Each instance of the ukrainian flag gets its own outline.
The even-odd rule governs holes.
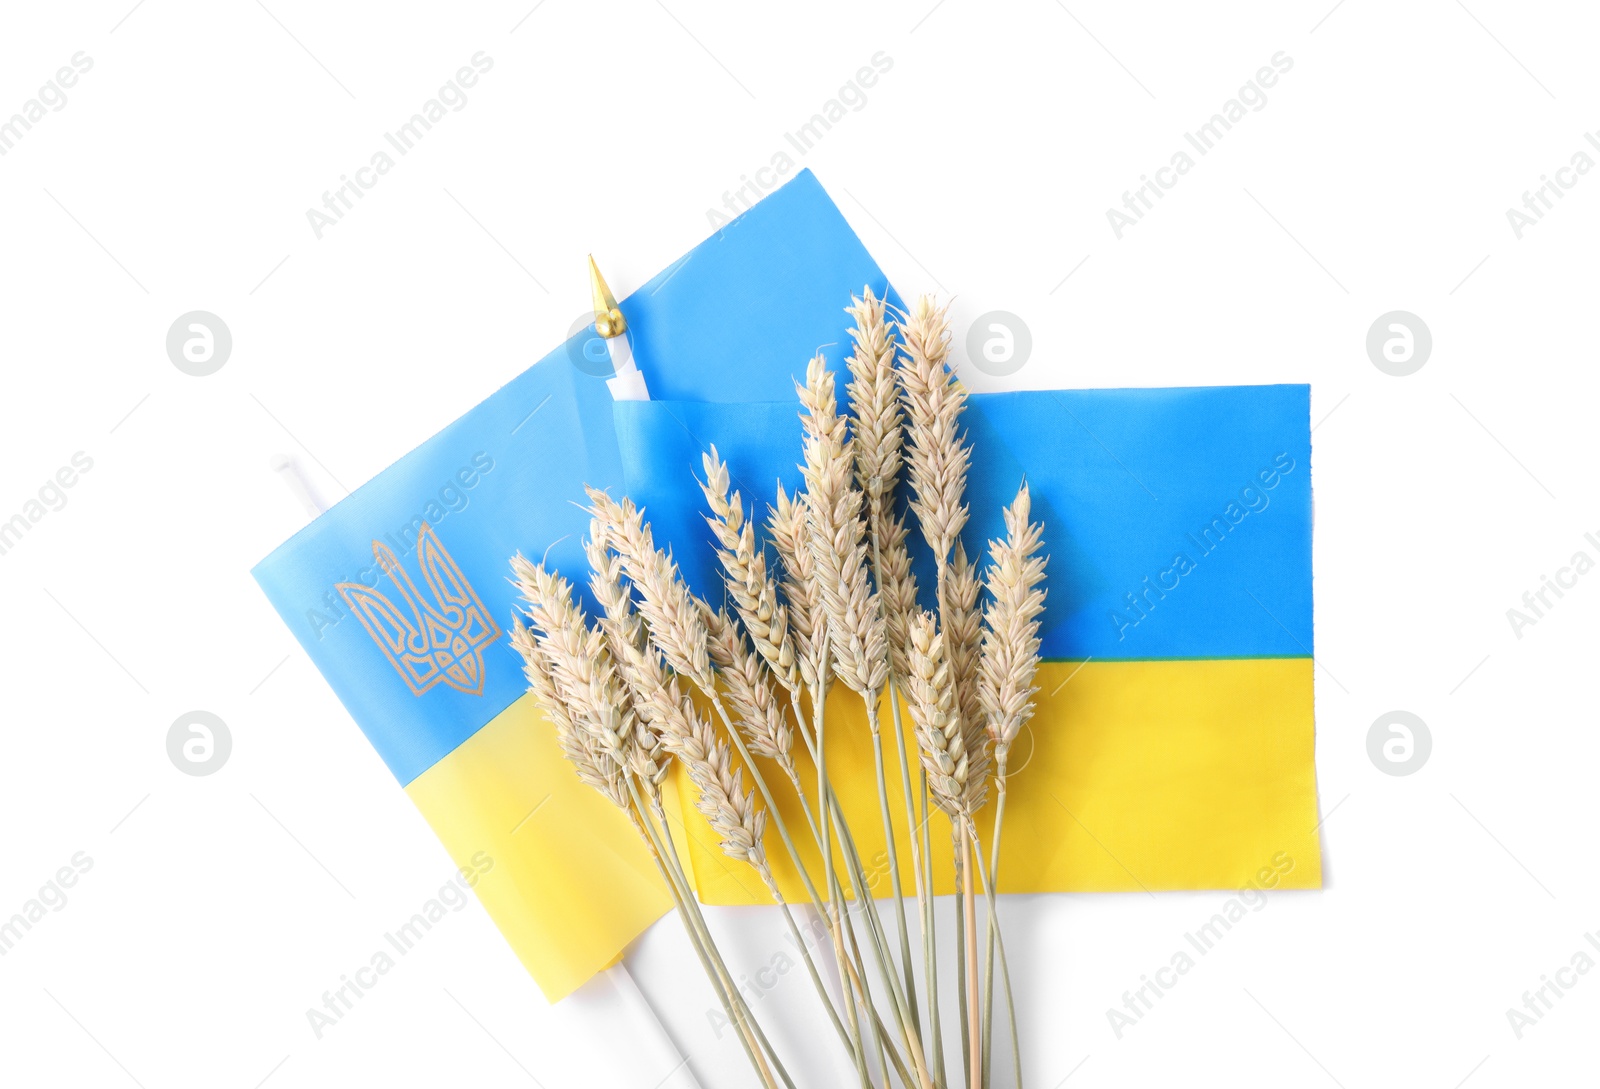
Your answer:
[[[987,541],[1004,535],[1000,511],[1026,478],[1049,556],[1037,713],[1013,758],[1001,892],[1239,888],[1292,858],[1286,887],[1320,887],[1314,771],[1309,387],[1279,386],[1014,392],[972,396],[964,419],[975,455],[967,495],[973,516],[964,540],[970,557],[985,555]],[[662,401],[618,403],[615,412],[627,493],[646,508],[659,543],[670,545],[692,587],[712,601],[722,597],[699,504],[683,485],[702,451],[715,444],[750,511],[761,517],[780,482],[791,492],[799,485],[800,426],[795,402],[736,405]],[[866,858],[882,848],[871,748],[859,698],[838,690],[830,703],[840,778],[853,786],[852,828],[877,833]],[[755,903],[765,898],[715,858],[715,838],[690,815],[701,893],[713,903]],[[912,533],[914,566],[931,609],[932,560]]]

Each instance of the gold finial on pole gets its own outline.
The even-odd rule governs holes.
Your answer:
[[[627,331],[627,324],[608,285],[601,274],[593,257],[589,254],[589,267],[596,331],[601,338],[610,339],[620,336]]]

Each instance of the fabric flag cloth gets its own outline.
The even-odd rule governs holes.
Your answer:
[[[606,350],[592,329],[583,331],[297,533],[253,570],[263,591],[437,834],[528,971],[552,1001],[574,991],[672,905],[628,819],[574,776],[529,697],[507,633],[516,604],[507,561],[518,550],[585,582],[583,485],[634,496],[699,591],[720,601],[695,481],[702,451],[715,442],[753,513],[796,480],[800,430],[792,380],[819,349],[843,373],[848,299],[866,289],[899,300],[815,177],[804,171],[620,302],[655,401],[612,403]],[[1170,390],[1051,391],[974,396],[966,420],[974,450],[968,554],[999,533],[999,510],[1026,476],[1051,554],[1039,713],[1015,752],[1001,892],[1321,886],[1313,757],[1309,395],[1304,385]],[[830,762],[868,860],[884,850],[861,701],[843,692],[831,701]],[[765,903],[761,890],[716,853],[714,836],[682,794],[677,808],[701,900],[711,903]]]

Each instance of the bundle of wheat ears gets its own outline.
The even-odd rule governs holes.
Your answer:
[[[527,607],[512,629],[533,695],[578,775],[626,813],[650,850],[703,967],[763,1086],[795,1086],[713,942],[671,835],[662,789],[672,760],[680,762],[727,857],[752,867],[780,909],[834,1030],[862,1086],[988,1086],[998,968],[1018,1086],[1021,1082],[1012,994],[994,903],[1011,747],[1033,710],[1045,563],[1025,481],[1004,513],[1005,536],[991,542],[983,579],[959,542],[969,514],[964,496],[971,451],[960,425],[968,394],[950,369],[947,311],[923,297],[907,313],[892,312],[868,290],[847,309],[853,321],[847,415],[839,406],[833,375],[818,354],[800,386],[804,490],[789,496],[780,484],[762,542],[714,447],[702,458],[707,519],[727,593],[718,608],[693,594],[634,503],[590,488],[589,586],[601,615],[586,617],[567,579],[518,555],[511,564]],[[836,680],[865,702],[893,900],[893,938],[870,898],[861,853],[829,780],[827,695]],[[961,910],[955,939],[961,1071],[946,1072],[932,889],[935,811],[950,831]],[[936,612],[920,608],[903,507],[915,518],[937,570]],[[815,911],[832,947],[831,988],[799,932],[794,909]],[[916,904],[906,904],[891,811],[903,805]],[[774,876],[769,850],[792,861],[810,902],[787,903]],[[788,828],[773,791],[793,791],[807,827]],[[821,857],[820,874],[803,864],[795,836],[809,836]],[[891,790],[883,733],[891,734],[898,751],[898,790]],[[986,853],[975,818],[991,799],[996,810]],[[797,735],[816,770],[814,783],[795,760]],[[921,972],[914,970],[912,913],[921,943]],[[906,503],[896,505],[903,469],[910,485]],[[779,558],[769,569],[767,543]]]

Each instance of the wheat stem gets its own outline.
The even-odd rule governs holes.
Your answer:
[[[905,1012],[904,999],[898,990],[895,979],[892,954],[871,896],[863,894],[857,907],[866,918],[869,936],[872,940],[880,975],[889,991],[891,1010],[899,1025],[920,1085],[929,1088],[932,1084],[918,1031],[911,1027]],[[857,887],[865,888],[867,880],[858,849],[846,828],[842,833],[841,851],[852,874],[852,880]],[[842,812],[835,807],[836,821],[843,822]]]
[[[875,908],[871,901],[867,878],[854,840],[837,799],[826,787],[825,730],[825,715],[821,709],[821,702],[813,692],[813,730],[816,734],[817,744],[813,751],[818,770],[821,789],[834,832],[839,838],[842,858],[856,890],[880,974],[889,993],[890,1006],[906,1044],[919,1085],[932,1089],[919,1035],[909,1024],[904,997],[899,991],[892,957]],[[826,879],[831,888],[837,888],[837,880],[832,878],[831,836],[824,854]]]
[[[991,902],[990,921],[986,937],[984,1007],[983,1011],[984,1073],[985,1081],[989,1078],[992,1041],[995,949],[999,933],[998,925]],[[1007,754],[1000,752],[996,754],[996,815],[991,844],[990,877],[984,881],[997,881],[1001,832],[1005,814],[1007,795]],[[1014,1019],[1014,1010],[1010,1005],[1008,985],[1008,1015]],[[978,855],[980,866],[982,861],[980,848]]]
[[[1011,995],[1011,970],[1005,960],[1005,940],[1000,933],[1000,914],[995,906],[995,893],[1000,882],[1000,830],[1005,821],[1006,754],[998,753],[995,763],[995,831],[990,852],[989,873],[982,872],[982,853],[978,853],[978,872],[984,882],[984,890],[989,898],[989,958],[984,969],[984,1078],[989,1078],[989,1039],[995,1026],[991,1016],[994,1009],[994,947],[1000,948],[1000,978],[1005,986],[1005,1008],[1006,1022],[1011,1028],[1011,1069],[1016,1077],[1016,1089],[1022,1089],[1022,1051],[1016,1031],[1016,1002]]]
[[[666,860],[670,881],[682,912],[706,950],[716,975],[728,992],[735,1006],[738,1022],[751,1032],[760,1054],[770,1055],[772,1064],[781,1069],[781,1065],[742,994],[736,985],[706,922],[673,841],[664,811],[657,809],[657,815],[661,823],[659,830],[647,817],[645,822],[657,841],[654,845]],[[764,1060],[760,1065],[770,1080],[772,1074]],[[782,1074],[785,1085],[789,1084],[788,1074]]]
[[[629,813],[669,888],[682,923],[729,1020],[734,1023],[748,1058],[766,1086],[776,1089],[776,1083],[753,1030],[752,1019],[743,998],[720,962],[715,945],[692,903],[674,854],[670,867],[657,832],[631,779],[628,787],[632,795],[632,807]],[[670,833],[663,824],[661,833],[670,845]]]
[[[933,946],[927,936],[931,928],[931,889],[925,874],[921,849],[922,831],[911,781],[908,749],[900,704],[899,682],[892,674],[889,689],[893,726],[900,769],[903,800],[907,823],[919,923],[923,936],[924,979],[928,988],[936,991],[936,963]],[[936,999],[929,997],[929,1025],[934,1037],[933,1046],[937,1046],[938,1023]]]
[[[896,1068],[910,1085],[909,1075],[889,1033],[872,999],[867,973],[855,924],[847,907],[843,914],[845,922],[845,936],[850,959],[847,964],[853,996],[860,1002],[862,1011],[871,1018],[872,1038],[880,1069],[887,1071],[886,1055],[893,1060]],[[842,904],[846,898],[843,889],[836,874],[832,890]]]
[[[879,594],[872,587],[867,568],[866,525],[862,516],[863,494],[852,485],[856,468],[854,439],[847,438],[845,419],[839,415],[833,376],[820,353],[809,362],[804,386],[796,384],[803,407],[806,540],[814,566],[833,674],[866,701],[869,720],[876,731],[876,703],[888,676],[888,642]],[[921,1076],[926,1077],[920,1036],[874,906],[867,917],[895,1016]],[[881,813],[887,822],[887,790],[881,771],[881,748],[878,744]],[[892,823],[886,825],[887,850],[894,852]],[[860,895],[871,895],[861,876],[857,876]],[[906,968],[910,965],[908,937],[903,944]],[[897,883],[897,904],[902,903]]]
[[[1042,526],[1030,521],[1031,497],[1025,480],[1012,503],[1004,510],[1005,539],[989,542],[990,562],[985,578],[991,600],[985,611],[976,693],[994,755],[997,807],[991,845],[990,884],[998,883],[1001,841],[1006,806],[1009,751],[1023,725],[1031,718],[1040,645],[1038,618],[1044,606],[1045,593],[1041,588],[1047,560],[1037,554],[1042,543]],[[992,1038],[994,953],[999,931],[996,923],[987,937],[984,1030],[986,1075]],[[1008,980],[1007,996],[1014,1051],[1016,1032]]]
[[[946,1078],[941,1016],[938,987],[936,909],[933,893],[933,874],[931,850],[931,826],[932,817],[926,771],[919,767],[920,820],[917,827],[920,840],[923,872],[923,885],[927,893],[924,909],[924,930],[925,958],[928,965],[927,979],[929,1019],[931,1026],[931,1047],[936,1081],[943,1086]]]
[[[904,1001],[912,1029],[920,1035],[920,1029],[908,929],[904,906],[894,832],[890,811],[878,706],[877,694],[866,703],[875,764],[880,814],[886,840],[888,862],[895,906],[905,987]]]
[[[870,546],[871,570],[875,586],[876,624],[881,626],[889,657],[887,676],[893,715],[899,730],[899,710],[895,680],[903,671],[905,621],[915,602],[915,584],[904,544],[905,528],[893,518],[894,501],[903,459],[903,417],[894,365],[896,346],[893,328],[886,319],[885,305],[868,287],[846,310],[854,320],[850,333],[853,343],[847,362],[851,377],[847,391],[853,415],[849,445],[855,480],[866,507],[865,530]],[[899,939],[906,1000],[912,1026],[920,1033],[921,1025],[896,841],[889,813],[888,793],[877,714],[883,684],[871,690],[868,709],[878,775],[878,785]],[[913,840],[913,871],[917,856]]]
[[[766,804],[773,826],[777,830],[794,867],[800,875],[812,901],[820,906],[821,900],[809,874],[805,867],[765,778],[740,733],[732,721],[720,695],[713,687],[701,690],[710,699],[736,749],[750,771],[752,779]]]
[[[967,1014],[966,1030],[969,1088],[980,1089],[983,1085],[982,1058],[982,1030],[979,999],[979,967],[977,958],[976,907],[974,883],[972,843],[965,827],[960,827],[958,834],[961,850],[963,878],[962,904],[965,951],[965,995]]]
[[[861,911],[867,922],[868,932],[881,976],[889,993],[891,1011],[895,1016],[909,1048],[920,1081],[929,1078],[919,1032],[911,1026],[906,1012],[905,997],[899,990],[893,965],[893,958],[874,904],[866,891],[868,882],[858,849],[836,798],[831,798],[834,828],[841,840],[841,852],[854,884],[861,893],[859,897]]]
[[[689,915],[705,941],[713,961],[748,1022],[753,1033],[762,1048],[771,1059],[771,1063],[788,1089],[795,1088],[771,1044],[735,983],[709,928],[672,839],[664,811],[658,811],[662,823],[659,835],[665,842],[668,861],[689,911]],[[759,871],[764,868],[764,864],[756,866]]]
[[[764,864],[758,867],[758,872],[774,901],[779,906],[792,937],[803,958],[814,986],[842,1043],[855,1061],[856,1056],[845,1028],[841,1022],[831,998],[828,994],[808,948],[794,920],[790,905],[783,896],[772,874],[770,866]],[[850,998],[847,991],[845,997]]]
[[[966,1028],[969,1020],[967,989],[967,975],[965,913],[965,878],[960,851],[955,849],[959,842],[959,834],[953,820],[951,829],[957,899],[956,933],[955,937],[957,974],[958,1032],[962,1053],[961,1069],[965,1078],[970,1067],[971,1057],[971,1040]]]
[[[877,707],[880,695],[876,691],[868,703],[869,727],[872,735],[881,813],[891,876],[907,998],[912,1024],[920,1033],[921,1027],[919,1018],[907,920],[905,910],[898,858],[898,850],[889,813],[888,793]],[[895,671],[891,666],[888,675],[888,688],[898,744],[903,745]],[[880,588],[884,583],[882,550],[877,531],[872,532],[874,568]],[[887,614],[886,596],[881,590],[878,595],[880,606]],[[916,864],[916,847],[913,839],[912,854],[914,871]],[[907,772],[904,779],[909,804],[909,777]],[[919,904],[921,903],[920,876],[917,880]],[[901,752],[903,773],[905,766],[903,746]]]
[[[823,841],[824,884],[829,890],[828,908],[833,922],[831,929],[839,971],[842,975],[848,971],[843,934],[843,922],[840,909],[840,891],[834,874],[832,852],[832,837],[827,835],[825,821]],[[822,711],[822,701],[813,694],[814,731],[817,739],[817,760],[819,804],[827,811],[830,797],[827,781],[827,768],[825,756],[825,717]],[[852,1041],[855,1049],[860,1076],[864,1086],[868,1084],[860,1038],[859,1023],[853,1002],[847,1007]]]
[[[781,910],[792,937],[800,952],[814,986],[836,1032],[847,1051],[851,1050],[849,1037],[807,946],[794,920],[791,908],[772,879],[770,867],[760,871],[775,902]]]
[[[894,1068],[907,1089],[914,1088],[913,1074],[909,1071],[876,1007],[869,999],[870,991],[866,984],[866,971],[854,925],[850,923],[845,927],[852,961],[851,982],[856,994],[860,996],[864,1011],[870,1015],[880,1068],[887,1072],[885,1057],[893,1062]],[[850,914],[846,911],[847,921]]]
[[[800,688],[791,692],[791,707],[802,739],[813,761],[814,766],[820,765],[819,750],[801,705]],[[802,792],[800,796],[803,810],[819,853],[825,849],[823,837],[826,833],[818,823]],[[830,798],[830,805],[825,815],[834,816],[833,827],[843,836],[849,836],[848,826],[839,824],[837,818],[837,802]],[[848,937],[856,951],[856,958],[859,966],[859,944],[856,937],[854,924],[846,911],[845,920]],[[830,896],[833,889],[839,889],[838,896],[843,897],[842,888],[835,873],[830,886]],[[794,785],[796,790],[800,791],[799,779],[795,778]],[[831,927],[831,921],[825,915],[825,920]]]
[[[880,1056],[880,1063],[885,1040],[883,1023],[869,999],[869,993],[863,983],[865,970],[860,951],[860,945],[850,913],[847,909],[843,914],[845,937],[855,964],[850,976],[863,1005],[873,1016]],[[791,704],[801,736],[816,765],[820,765],[819,752],[815,739],[806,724],[806,717],[801,707],[799,689],[791,693]],[[842,814],[835,799],[830,796],[828,813],[832,818],[832,827],[841,837],[841,849],[854,852],[854,845],[847,824],[842,824]],[[836,872],[828,884],[831,896],[843,902],[845,896]],[[808,820],[820,851],[824,848],[816,820],[808,812]],[[904,1064],[890,1041],[889,1053],[899,1071],[904,1072]],[[833,923],[831,915],[824,914],[823,919],[833,934]],[[852,871],[852,881],[860,870],[858,863]],[[905,1079],[910,1085],[909,1074]]]

